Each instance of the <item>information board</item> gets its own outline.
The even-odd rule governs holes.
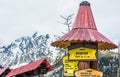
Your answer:
[[[78,70],[78,61],[70,61],[68,60],[68,56],[64,56],[62,60],[63,65],[64,69],[64,76],[66,76],[73,77],[76,70]]]
[[[76,71],[75,74],[76,77],[102,77],[103,75],[103,73],[102,72],[91,69],[83,69],[85,70]]]
[[[86,48],[80,47],[82,48],[78,48],[70,50],[69,50],[68,54],[69,52],[69,60],[79,60],[80,62],[80,60],[84,61],[88,60],[92,61],[93,60],[97,60],[96,55],[96,50],[94,49]]]

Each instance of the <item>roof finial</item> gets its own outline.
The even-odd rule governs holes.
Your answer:
[[[80,3],[80,6],[90,6],[90,3],[88,1],[84,1]]]

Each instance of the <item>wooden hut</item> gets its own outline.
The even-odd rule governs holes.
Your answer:
[[[10,71],[9,67],[3,67],[5,68],[1,68],[0,71],[0,77],[6,77],[6,76]]]
[[[36,76],[41,77],[49,71],[53,70],[53,68],[46,59],[43,58],[34,62],[32,62],[28,64],[12,70],[11,71],[6,77],[31,77]]]

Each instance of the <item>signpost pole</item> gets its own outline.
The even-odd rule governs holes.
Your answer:
[[[98,71],[96,71],[98,67],[97,67],[98,66],[98,48],[99,50],[109,50],[109,49],[114,49],[114,48],[117,48],[117,45],[116,45],[108,39],[103,35],[101,33],[97,31],[97,27],[96,27],[95,21],[94,21],[93,14],[92,14],[91,8],[90,8],[90,3],[86,1],[84,1],[80,3],[80,6],[78,11],[78,13],[74,22],[74,24],[73,24],[72,30],[67,33],[60,38],[58,40],[52,43],[51,45],[55,46],[56,47],[64,48],[64,49],[68,48],[68,56],[67,57],[68,57],[68,60],[67,60],[68,62],[63,63],[66,64],[64,65],[64,70],[69,69],[70,71],[66,72],[66,75],[68,75],[68,72],[69,72],[69,74],[73,75],[73,71],[76,71],[74,70],[75,67],[72,67],[72,68],[68,68],[71,67],[72,65],[70,65],[72,62],[69,61],[78,61],[79,63],[78,63],[78,66],[79,66],[78,72],[79,70],[84,70],[85,69],[85,71],[88,71],[88,72],[85,72],[87,74],[87,76],[86,75],[84,77],[88,77],[89,71],[91,71],[91,72],[93,71],[99,74],[98,75],[94,75],[94,73],[93,74],[92,76],[96,77],[97,76],[97,77],[101,77],[102,76],[102,73]],[[82,76],[77,76],[77,77],[82,77]],[[90,70],[88,68],[91,68]],[[94,70],[91,70],[91,69],[94,69]],[[67,67],[67,68],[65,68],[65,67]],[[88,70],[86,70],[87,68]],[[71,70],[71,69],[73,69]],[[72,72],[72,74],[71,73]],[[67,64],[68,63],[68,64]],[[65,66],[66,65],[66,66]],[[99,75],[100,74],[100,75]]]

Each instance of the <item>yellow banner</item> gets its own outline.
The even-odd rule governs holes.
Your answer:
[[[74,76],[74,73],[77,69],[78,71],[78,61],[70,61],[68,60],[68,56],[64,56],[62,60],[62,61],[64,68],[64,76]]]
[[[86,48],[80,47],[82,48],[78,48],[70,50],[69,50],[68,54],[69,52],[69,60],[83,60],[81,61],[90,60],[96,60],[96,50],[94,49]]]
[[[99,71],[91,69],[83,69],[85,70],[80,70],[75,72],[75,76],[78,77],[102,77],[103,75],[103,73]]]

